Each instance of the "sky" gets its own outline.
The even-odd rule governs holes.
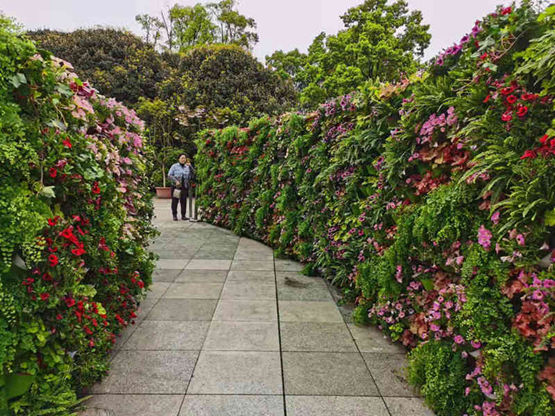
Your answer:
[[[260,40],[253,52],[261,61],[275,50],[288,51],[297,48],[301,51],[305,52],[315,36],[323,31],[329,34],[337,33],[343,26],[339,17],[351,7],[361,4],[364,0],[239,0],[239,12],[255,19]],[[75,29],[100,25],[129,29],[137,34],[141,33],[139,25],[135,21],[135,15],[145,13],[159,15],[160,11],[176,3],[183,5],[194,5],[199,0],[0,0],[0,12],[14,18],[27,29],[35,29],[46,28],[70,31]],[[418,0],[407,0],[410,8],[422,11],[425,24],[429,24],[432,37],[431,43],[425,54],[426,60],[459,39],[472,28],[476,20],[493,11],[498,4],[509,5],[511,0]]]

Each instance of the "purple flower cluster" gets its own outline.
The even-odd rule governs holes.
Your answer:
[[[476,21],[474,26],[470,34],[466,34],[460,41],[459,43],[452,46],[443,51],[437,58],[435,64],[439,66],[443,66],[445,61],[446,57],[451,56],[455,56],[459,54],[462,50],[465,44],[467,44],[471,39],[476,37],[482,30],[480,25],[480,21]]]

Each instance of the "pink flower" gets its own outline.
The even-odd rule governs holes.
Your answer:
[[[522,234],[518,234],[516,237],[517,242],[520,246],[524,246],[525,244],[525,239],[523,235]]]
[[[454,342],[459,345],[464,343],[465,340],[464,339],[461,335],[456,335],[454,338]]]
[[[402,282],[402,266],[398,265],[396,268],[396,272],[395,276],[396,280],[400,283]]]
[[[481,347],[481,343],[477,341],[471,341],[471,346],[475,349],[479,349]]]
[[[544,297],[544,293],[540,290],[535,290],[532,295],[532,298],[535,300],[542,300]]]
[[[491,221],[495,224],[497,225],[499,222],[500,215],[499,211],[496,211],[491,217]]]
[[[478,243],[483,246],[486,250],[490,250],[491,244],[492,233],[482,225],[481,225],[478,231]]]

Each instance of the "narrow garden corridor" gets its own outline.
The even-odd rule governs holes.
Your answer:
[[[336,307],[333,294],[322,279],[301,276],[299,263],[274,258],[272,249],[252,240],[238,237],[228,231],[204,223],[172,222],[168,202],[157,200],[156,205],[156,224],[161,233],[155,244],[155,250],[160,256],[152,289],[142,305],[137,323],[119,340],[109,376],[92,390],[93,398],[88,401],[87,415],[144,416],[281,416],[331,416],[340,415],[363,416],[417,416],[432,415],[404,380],[405,357],[402,349],[388,342],[379,331],[355,326],[350,321],[350,310]]]

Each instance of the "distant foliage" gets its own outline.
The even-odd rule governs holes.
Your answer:
[[[167,12],[161,11],[160,17],[144,14],[136,16],[136,20],[142,27],[145,41],[151,45],[160,47],[169,52],[184,51],[196,46],[219,44],[236,45],[251,50],[258,41],[258,35],[255,31],[256,23],[254,19],[246,17],[237,11],[237,0],[219,0],[221,1],[206,4],[198,3],[192,6],[183,6],[176,3]],[[159,42],[162,38],[165,42]]]
[[[77,73],[83,80],[90,81],[102,94],[113,97],[127,104],[135,104],[140,97],[153,98],[157,95],[157,83],[163,80],[168,74],[168,66],[161,55],[138,37],[129,32],[108,28],[97,28],[93,29],[82,29],[67,33],[49,30],[42,30],[28,33],[30,37],[37,42],[38,46],[51,52],[58,57],[72,63]]]
[[[416,71],[418,63],[416,58],[421,57],[431,38],[428,32],[429,26],[422,23],[422,15],[420,11],[409,12],[407,1],[398,0],[390,4],[385,0],[365,0],[361,5],[351,8],[341,18],[345,27],[335,35],[328,35],[322,33],[316,37],[310,46],[307,54],[301,54],[297,49],[286,53],[278,51],[266,58],[267,64],[283,76],[292,79],[300,92],[300,102],[303,107],[312,109],[328,99],[355,91],[367,81],[379,79],[392,81],[399,80],[405,75]]]
[[[425,70],[391,84],[366,83],[361,92],[333,99],[309,114],[286,113],[280,117],[253,120],[248,128],[233,127],[204,133],[197,143],[200,150],[195,161],[201,184],[199,201],[204,219],[270,244],[280,253],[303,260],[306,272],[318,272],[343,288],[358,306],[354,317],[377,325],[391,337],[411,349],[409,375],[411,382],[421,388],[427,402],[439,416],[553,415],[555,400],[555,136],[552,39],[554,5],[538,16],[527,1],[520,7],[500,8],[480,21],[458,43],[442,52]],[[283,70],[296,66],[294,58]]]
[[[0,163],[0,386],[0,413],[14,415],[73,415],[79,401],[77,393],[105,375],[116,336],[135,319],[138,304],[151,280],[153,257],[146,248],[155,231],[150,224],[153,211],[146,171],[148,165],[144,156],[143,123],[134,113],[115,100],[100,95],[87,83],[80,80],[66,63],[47,52],[39,52],[32,42],[18,34],[9,22],[0,19]]]

